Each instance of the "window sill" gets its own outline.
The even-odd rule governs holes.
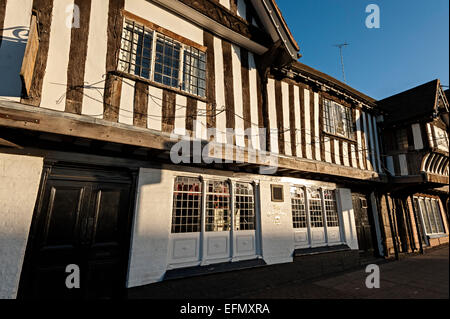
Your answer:
[[[428,235],[426,236],[430,239],[434,239],[448,237],[448,234],[442,233],[440,234],[436,234]]]
[[[322,133],[325,137],[326,136],[334,138],[347,142],[354,144],[358,143],[357,142],[356,139],[353,139],[345,137],[335,134],[329,133],[325,131],[322,131]]]
[[[120,77],[126,78],[131,80],[145,83],[158,88],[174,92],[174,93],[195,99],[202,102],[207,103],[209,102],[207,98],[202,97],[183,91],[183,90],[168,86],[151,80],[140,77],[121,71],[112,71],[111,73]]]

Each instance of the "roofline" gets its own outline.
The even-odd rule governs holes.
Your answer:
[[[333,77],[304,64],[300,62],[296,61],[291,67],[294,71],[298,71],[307,75],[319,81],[329,85],[346,93],[357,99],[361,100],[371,107],[375,108],[377,105],[377,100],[361,92],[338,80]]]

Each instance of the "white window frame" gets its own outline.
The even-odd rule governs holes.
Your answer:
[[[443,220],[442,213],[439,200],[434,198],[418,196],[414,196],[412,201],[417,200],[417,207],[422,223],[423,230],[425,235],[431,238],[436,237],[441,237],[446,235],[445,225]],[[428,210],[427,200],[428,201],[431,209],[431,213]],[[425,212],[423,212],[421,201],[423,201]],[[433,201],[438,209],[436,213],[434,207],[434,206]],[[439,221],[436,220],[436,214],[439,214]],[[432,230],[435,226],[436,231]],[[426,225],[429,225],[428,230]]]

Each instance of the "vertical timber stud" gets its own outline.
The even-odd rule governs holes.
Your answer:
[[[109,0],[108,22],[107,31],[107,42],[106,65],[106,77],[104,99],[104,119],[115,122],[118,122],[118,117],[120,105],[120,98],[122,86],[122,80],[120,77],[116,76],[111,73],[117,70],[119,51],[120,53],[122,26],[123,28],[123,18],[124,0]]]
[[[251,113],[250,98],[250,90],[249,67],[249,52],[245,49],[241,48],[241,71],[242,85],[243,107],[244,130],[250,129],[252,127],[251,123],[252,123]],[[252,142],[252,137],[245,135],[245,143],[246,149],[248,146],[248,141]]]
[[[1,0],[0,3],[0,46],[1,48],[3,34],[4,20],[5,19],[6,7],[7,0]]]
[[[173,92],[167,90],[163,90],[162,111],[162,131],[164,132],[171,133],[174,129],[175,120],[176,98],[176,94]]]
[[[278,135],[278,141],[279,153],[283,155],[287,154],[286,153],[285,151],[284,124],[283,115],[284,117],[283,110],[282,87],[281,80],[277,79],[275,79],[275,98],[277,123]]]
[[[37,14],[39,37],[39,47],[36,59],[33,78],[30,89],[29,96],[21,98],[21,103],[35,106],[39,106],[41,101],[41,96],[43,84],[43,80],[47,64],[49,45],[49,40],[52,20],[53,0],[33,0],[33,9]]]
[[[134,102],[133,121],[133,125],[138,127],[147,128],[147,120],[148,116],[147,115],[148,105],[149,93],[148,84],[138,81],[135,82]]]
[[[197,100],[193,98],[189,97],[187,99],[186,121],[185,125],[187,132],[187,134],[189,134],[193,137],[195,137],[194,133],[194,123],[197,119]]]
[[[207,128],[216,128],[216,103],[215,70],[215,59],[214,42],[214,38],[213,34],[206,30],[204,30],[204,44],[207,48],[207,81],[206,85],[207,103]]]
[[[93,0],[75,0],[74,4],[79,7],[80,12],[79,16],[80,22],[79,28],[72,28],[71,33],[71,38],[69,58],[67,73],[66,104],[65,107],[65,111],[70,113],[81,114],[83,99],[83,92],[85,68],[87,53],[88,40],[90,20],[91,2]]]
[[[234,96],[233,75],[231,43],[225,40],[222,40],[223,53],[224,69],[224,77],[226,113],[226,129],[235,129],[235,109]],[[233,145],[236,145],[235,136],[233,138]],[[229,143],[228,139],[227,135],[227,143]]]

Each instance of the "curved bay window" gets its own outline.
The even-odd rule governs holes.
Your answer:
[[[200,179],[196,178],[182,177],[176,177],[174,185],[173,209],[172,222],[172,233],[186,233],[201,232],[202,201],[202,185]]]
[[[206,182],[206,232],[214,232],[229,231],[231,227],[230,194],[230,187],[228,182],[216,181]]]

